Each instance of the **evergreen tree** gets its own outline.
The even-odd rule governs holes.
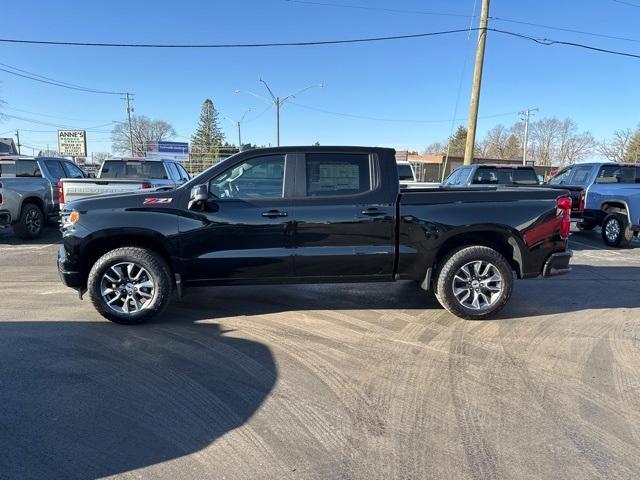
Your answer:
[[[457,156],[459,157],[464,156],[467,136],[467,129],[462,125],[458,127],[458,128],[454,134],[449,140],[449,156]]]
[[[197,129],[192,136],[191,141],[191,146],[192,156],[202,161],[204,167],[213,163],[218,157],[220,148],[223,144],[224,140],[224,135],[220,127],[218,117],[218,113],[211,99],[206,99],[203,104]]]

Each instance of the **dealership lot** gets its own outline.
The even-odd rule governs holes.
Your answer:
[[[0,478],[93,478],[113,475],[125,478],[552,478],[562,471],[562,478],[639,478],[640,469],[640,241],[628,250],[605,249],[598,232],[574,232],[570,242],[575,252],[573,274],[553,279],[517,282],[513,300],[495,321],[471,322],[451,316],[413,283],[219,288],[192,291],[181,301],[175,301],[157,322],[135,327],[117,326],[101,318],[88,302],[60,284],[55,266],[57,232],[51,228],[35,243],[19,242],[9,230],[0,230],[0,422],[5,433],[0,436]]]

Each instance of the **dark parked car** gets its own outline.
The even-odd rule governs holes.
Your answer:
[[[497,313],[510,299],[514,278],[549,276],[568,272],[571,252],[567,250],[571,202],[566,192],[539,188],[451,188],[439,186],[412,190],[400,189],[394,149],[351,147],[286,147],[243,151],[210,168],[181,187],[171,191],[120,194],[101,198],[88,198],[69,203],[63,213],[63,244],[59,252],[58,265],[62,281],[82,294],[87,290],[96,309],[105,317],[119,323],[141,323],[164,309],[174,288],[180,296],[188,286],[281,283],[356,282],[415,280],[426,290],[433,290],[443,306],[462,318],[483,319]]]

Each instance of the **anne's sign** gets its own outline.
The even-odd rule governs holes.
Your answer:
[[[82,130],[58,130],[58,142],[59,148],[58,148],[60,155],[64,156],[79,157],[87,157],[86,140],[86,131]]]

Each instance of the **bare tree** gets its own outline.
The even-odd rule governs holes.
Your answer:
[[[439,155],[444,155],[446,150],[446,147],[440,142],[435,142],[424,148],[423,153],[424,154]]]
[[[507,128],[503,125],[499,124],[487,132],[485,138],[480,145],[480,150],[483,154],[482,156],[490,158],[514,160],[521,157],[521,142],[517,133],[512,128]]]
[[[568,118],[561,122],[558,137],[558,144],[556,148],[556,163],[563,166],[581,161],[594,151],[597,143],[590,132],[579,132],[576,122]]]
[[[554,117],[552,118],[545,118],[531,124],[530,129],[530,138],[536,161],[536,163],[546,166],[552,165],[556,154],[557,148],[561,133],[562,127],[562,122]]]
[[[145,116],[132,116],[131,121],[132,125],[133,153],[134,156],[144,156],[146,149],[146,144],[150,142],[154,142],[166,140],[176,135],[174,128],[167,122],[160,120],[152,120]],[[117,153],[122,154],[127,154],[130,150],[129,128],[127,122],[120,122],[112,129],[112,150]]]
[[[621,130],[616,130],[612,140],[608,142],[603,140],[598,147],[598,152],[606,158],[607,160],[615,162],[623,162],[627,158],[627,154],[634,138],[637,132],[629,128]]]

